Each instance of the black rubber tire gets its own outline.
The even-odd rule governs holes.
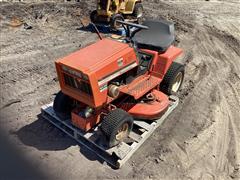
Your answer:
[[[62,91],[59,91],[56,96],[54,100],[53,106],[54,112],[55,110],[56,115],[62,119],[65,119],[70,117],[71,116],[71,112],[73,107],[73,100],[68,96],[62,93]]]
[[[107,115],[106,115],[102,121],[101,128],[106,137],[108,141],[108,146],[111,147],[118,145],[121,141],[119,141],[116,139],[116,135],[118,131],[118,130],[124,123],[128,123],[128,135],[132,129],[133,125],[133,118],[125,111],[121,109],[116,109],[112,111]]]
[[[98,13],[97,15],[97,10],[93,10],[95,11],[92,11],[90,15],[90,19],[92,23],[96,23],[97,21],[97,17]]]
[[[138,19],[138,21],[142,21],[143,17],[144,9],[142,3],[136,3],[134,9],[133,14],[134,18]],[[140,17],[140,12],[142,14]]]
[[[116,30],[117,29],[121,27],[122,25],[117,23],[116,20],[119,20],[124,21],[124,17],[120,14],[115,14],[113,15],[112,16],[110,22],[110,24],[111,28]]]
[[[183,82],[184,76],[184,72],[185,68],[184,65],[181,64],[176,62],[173,62],[172,64],[165,75],[163,80],[160,84],[160,90],[166,94],[169,95],[176,95],[179,89],[181,88]],[[177,92],[173,92],[172,89],[173,84],[175,81],[175,79],[179,73],[182,73],[182,80],[180,85],[177,91]]]

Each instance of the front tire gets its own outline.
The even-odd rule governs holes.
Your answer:
[[[56,96],[54,100],[53,107],[54,110],[57,116],[62,119],[65,119],[70,117],[72,108],[73,106],[73,100],[68,96],[62,93],[62,91],[59,91]]]
[[[165,75],[163,80],[160,85],[160,90],[168,95],[176,95],[179,90],[181,87],[183,82],[184,76],[184,65],[181,64],[176,62],[173,62],[172,64]]]
[[[132,129],[133,125],[133,118],[128,113],[121,109],[116,109],[112,111],[107,115],[106,115],[102,121],[101,128],[106,137],[108,141],[108,146],[111,147],[118,145],[121,142],[128,137],[129,134]]]

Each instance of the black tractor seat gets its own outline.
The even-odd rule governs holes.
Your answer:
[[[133,36],[132,40],[134,41],[138,48],[154,50],[155,51],[162,52],[160,53],[165,52],[174,41],[175,40],[174,29],[174,24],[171,22],[162,20],[160,21],[145,21],[142,25],[149,27],[149,29],[142,29],[135,33]]]

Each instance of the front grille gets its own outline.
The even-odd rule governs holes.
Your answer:
[[[92,95],[92,90],[90,84],[84,81],[80,80],[78,80],[78,79],[74,77],[64,73],[64,78],[65,84],[71,87],[79,90],[89,95]]]

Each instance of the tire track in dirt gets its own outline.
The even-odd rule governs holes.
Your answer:
[[[224,117],[228,117],[227,113],[222,113],[223,107],[218,106],[222,99],[219,95],[217,102],[215,102],[211,109],[213,111],[208,116],[214,123],[210,126],[208,128],[204,129],[197,134],[194,138],[189,139],[185,141],[184,151],[180,148],[178,146],[174,141],[170,144],[171,149],[177,154],[178,163],[180,163],[184,170],[186,176],[191,177],[195,179],[194,177],[205,177],[210,175],[214,179],[218,179],[222,177],[226,177],[225,173],[227,172],[226,161],[226,155],[228,151],[229,137],[229,121]],[[220,92],[219,88],[216,89],[216,95]]]
[[[236,63],[235,59],[230,57],[226,58],[228,54],[222,54],[220,57],[218,53],[215,54],[216,51],[219,52],[219,50],[226,49],[225,53],[228,51],[235,52],[235,49],[232,49],[232,46],[222,47],[217,43],[219,42],[212,39],[210,40],[216,43],[212,43],[207,40],[210,38],[202,38],[200,34],[200,38],[205,40],[206,42],[200,44],[201,49],[199,51],[201,54],[206,56],[206,59],[209,63],[205,62],[211,71],[210,75],[204,79],[208,81],[205,85],[201,85],[201,88],[197,86],[194,87],[200,89],[197,93],[193,92],[193,96],[192,99],[196,99],[198,103],[204,106],[201,101],[205,101],[207,97],[203,97],[202,95],[212,91],[213,93],[214,89],[209,88],[214,84],[216,86],[221,89],[216,93],[226,92],[226,86],[224,89],[222,84],[226,81],[226,75],[232,74],[232,72],[239,72],[237,71],[233,71],[232,66]],[[216,128],[217,145],[213,149],[217,150],[216,155],[216,172],[211,172],[219,178],[227,176],[223,172],[228,173],[226,158],[226,155],[228,151],[230,137],[234,139],[238,138],[230,132],[229,127],[229,123],[233,121],[231,117],[232,112],[226,109],[226,106],[228,106],[228,103],[223,103],[218,113],[220,113],[219,117],[212,113],[211,114],[215,116],[213,119],[218,124]],[[208,151],[202,151],[203,145],[199,145],[199,150],[205,153],[198,159],[194,159],[187,162],[187,164],[192,164],[193,166],[195,162],[199,162],[205,156],[210,152]],[[205,112],[208,112],[204,110],[205,114],[196,119],[200,120],[202,117],[209,118],[212,116]],[[194,150],[189,153],[195,157],[200,157],[195,155],[200,153]],[[235,102],[231,106],[235,106],[240,104]],[[226,39],[221,39],[225,45],[226,44]],[[238,153],[238,145],[234,148]],[[238,100],[238,96],[235,95],[234,98]],[[215,106],[207,108],[212,110]],[[214,102],[206,102],[206,105]],[[238,114],[235,114],[235,117],[239,117]],[[207,56],[208,55],[212,55],[212,58]],[[233,92],[229,92],[229,94],[234,94]],[[198,111],[202,114],[204,111]],[[233,134],[238,131],[234,130]],[[206,131],[204,127],[202,130]],[[199,80],[203,82],[203,79]],[[232,88],[236,90],[236,87]],[[239,144],[235,141],[233,141],[237,144]],[[206,142],[206,145],[210,144]],[[184,159],[182,162],[186,162]],[[192,147],[188,149],[193,149]],[[192,158],[188,156],[188,158]],[[196,110],[193,111],[196,112]]]
[[[36,91],[30,88],[26,90],[26,86],[31,87],[36,87],[40,86],[43,82],[51,80],[56,77],[53,60],[57,59],[52,56],[56,56],[60,57],[75,50],[79,48],[77,43],[77,48],[73,46],[75,41],[76,41],[76,37],[72,38],[68,38],[68,34],[64,34],[58,42],[57,39],[58,34],[53,37],[52,38],[50,34],[45,37],[40,37],[36,39],[28,39],[21,44],[17,44],[11,51],[6,50],[3,55],[1,52],[1,64],[0,83],[2,84],[1,88],[3,92],[2,97],[11,97],[11,99],[19,96],[19,94],[12,95],[11,92],[15,92],[14,86],[10,87],[9,88],[9,84],[14,83],[18,88],[20,93],[27,94],[27,92],[32,93]],[[80,43],[84,45],[90,41],[93,41],[97,38],[94,35],[90,37],[86,38],[87,32],[79,32],[75,30],[74,34],[75,33],[79,34],[77,38],[82,40]],[[8,62],[15,61],[13,60],[18,59],[17,63],[12,65],[13,66],[8,66]],[[31,79],[32,76],[37,77],[37,81]],[[1,104],[7,104],[6,100],[2,100]],[[49,41],[49,39],[56,37],[55,41]],[[63,43],[60,41],[64,41],[64,39],[69,39]],[[45,76],[41,76],[45,70]],[[10,91],[4,91],[7,87]],[[26,91],[21,92],[24,88]],[[48,59],[52,59],[53,61],[49,61]],[[20,49],[20,51],[18,52],[15,51]],[[12,44],[10,47],[14,47]],[[58,53],[62,51],[64,53]],[[26,44],[26,46],[23,45]]]
[[[223,100],[224,101],[222,107],[221,112],[226,116],[218,119],[222,119],[226,122],[219,129],[218,133],[219,133],[218,141],[219,143],[216,149],[222,148],[219,154],[219,160],[217,165],[217,169],[219,172],[228,171],[228,169],[223,169],[226,168],[226,154],[229,149],[227,149],[230,145],[229,138],[233,139],[233,143],[234,147],[232,147],[234,154],[230,155],[234,157],[234,162],[229,162],[235,166],[239,166],[239,158],[240,154],[239,149],[239,143],[236,139],[240,139],[238,133],[240,129],[235,126],[236,122],[239,126],[239,117],[240,117],[239,113],[240,101],[239,94],[236,90],[240,88],[239,80],[240,64],[236,62],[239,58],[240,41],[227,33],[219,30],[215,28],[211,28],[207,27],[209,34],[216,38],[223,43],[221,49],[225,49],[225,50],[234,53],[228,53],[228,55],[221,54],[224,55],[217,58],[221,59],[224,63],[224,67],[228,70],[222,73],[225,78],[221,82],[221,86],[219,85],[221,89]],[[219,42],[213,47],[219,46]],[[222,131],[221,128],[224,130]],[[224,134],[221,133],[225,132]],[[227,80],[226,76],[227,74]]]
[[[215,154],[216,158],[216,170],[215,174],[220,174],[220,176],[223,172],[227,172],[226,161],[226,156],[228,149],[230,136],[229,138],[229,113],[228,109],[226,109],[224,100],[223,100],[216,114],[215,119],[218,119],[217,123],[216,132],[217,132],[216,137],[216,144],[214,149],[216,150]]]
[[[240,136],[239,131],[240,133],[239,114],[239,109],[236,107],[240,107],[240,91],[235,90],[238,89],[240,89],[240,81],[237,81],[239,82],[233,84],[228,81],[227,80],[224,84],[225,87],[223,92],[224,92],[225,101],[227,105],[226,106],[227,111],[228,111],[230,122],[231,130],[229,130],[229,132],[231,135],[231,137],[233,140],[232,144],[228,145],[231,147],[231,145],[233,145],[233,149],[235,161],[234,160],[233,164],[235,167],[240,166],[240,141],[239,143]],[[230,155],[233,156],[233,154]]]
[[[2,61],[5,59],[10,59],[7,57],[2,57],[8,55],[13,56],[12,58],[14,58],[14,56],[11,54],[16,54],[19,56],[23,53],[30,53],[31,51],[38,50],[38,51],[43,50],[54,50],[54,46],[55,47],[66,45],[66,43],[65,39],[68,38],[68,45],[70,45],[74,43],[76,43],[76,37],[74,38],[70,38],[72,37],[68,35],[72,34],[68,32],[67,34],[64,34],[60,36],[59,35],[55,35],[49,34],[50,35],[45,35],[41,33],[40,34],[36,33],[36,34],[32,36],[38,36],[35,38],[31,39],[27,39],[16,44],[9,44],[8,47],[4,48],[1,48],[1,56]],[[90,34],[86,32],[82,32],[80,33],[79,34],[79,39],[85,38],[87,34]],[[71,32],[73,33],[78,33],[76,30],[74,31]],[[80,46],[81,42],[79,42],[79,44]],[[27,34],[23,34],[23,36],[25,35]]]
[[[4,72],[0,73],[0,84],[2,84],[1,89],[3,90],[2,97],[7,97],[6,99],[2,99],[1,104],[7,104],[9,100],[16,98],[20,98],[25,96],[30,93],[34,93],[40,87],[44,84],[48,83],[52,81],[56,78],[56,75],[53,61],[47,61],[52,58],[51,52],[57,51],[58,53],[67,48],[70,52],[71,50],[72,43],[62,45],[53,47],[46,50],[36,50],[35,53],[30,53],[23,54],[17,58],[19,61],[16,65],[11,67],[8,71],[4,70]],[[9,57],[6,61],[13,61],[17,57],[15,55]],[[21,62],[26,60],[28,59],[27,63]],[[19,89],[16,92],[16,86]],[[14,86],[10,85],[14,82]],[[7,87],[8,91],[4,91]],[[42,55],[44,51],[45,56]],[[94,37],[90,40],[92,40],[96,37]],[[83,39],[82,43],[85,43]],[[3,62],[2,64],[3,68],[4,66]],[[33,80],[32,77],[36,77]],[[26,87],[30,87],[27,90]],[[5,57],[2,59],[6,60]],[[41,57],[41,59],[38,58]],[[36,61],[37,58],[37,63]]]
[[[240,137],[238,133],[239,131],[235,124],[236,119],[238,121],[231,107],[234,107],[231,105],[236,105],[236,101],[235,100],[234,104],[232,100],[236,99],[238,102],[238,96],[234,97],[229,101],[227,97],[230,92],[230,90],[226,91],[226,85],[224,89],[220,89],[219,93],[222,98],[221,102],[215,114],[215,118],[216,120],[217,118],[215,132],[216,130],[216,142],[214,150],[215,150],[216,164],[216,170],[215,174],[219,175],[220,176],[216,178],[221,178],[221,175],[227,177],[226,174],[230,174],[230,176],[236,175],[234,171],[235,167],[239,167],[239,142],[238,140]],[[231,153],[232,158],[228,158],[228,153]],[[229,167],[228,163],[232,164],[233,168]]]

